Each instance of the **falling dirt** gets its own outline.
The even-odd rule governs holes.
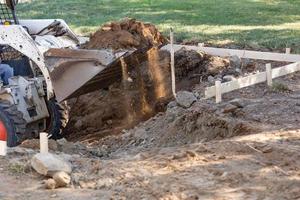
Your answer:
[[[158,46],[166,43],[167,39],[161,34],[153,24],[141,22],[134,19],[125,19],[118,22],[111,22],[102,26],[99,30],[92,34],[88,43],[84,45],[84,48],[91,49],[111,48],[116,50],[123,49],[129,49],[134,48],[138,49],[147,48],[150,46]]]

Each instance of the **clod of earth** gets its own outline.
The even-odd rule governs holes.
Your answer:
[[[45,185],[45,188],[48,189],[52,190],[56,188],[56,184],[55,180],[51,178],[52,179],[48,179],[44,181]]]
[[[192,104],[197,101],[197,99],[193,93],[192,92],[184,91],[179,91],[176,95],[176,100],[179,105],[185,108],[187,108],[191,107]]]
[[[54,173],[53,178],[54,179],[56,183],[56,187],[64,187],[68,185],[68,183],[69,185],[71,181],[71,177],[66,173],[67,172],[62,171]]]

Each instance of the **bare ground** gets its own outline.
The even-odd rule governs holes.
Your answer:
[[[300,111],[300,72],[274,81],[287,87],[277,87],[270,89],[262,84],[228,94],[224,96],[224,103],[216,105],[211,101],[198,101],[190,109],[182,109],[175,105],[169,105],[166,113],[161,113],[131,130],[125,131],[120,135],[109,136],[96,142],[82,144],[78,143],[67,143],[61,144],[52,142],[51,149],[70,161],[73,166],[72,183],[69,188],[53,190],[44,190],[42,182],[44,178],[34,173],[27,162],[37,150],[19,148],[11,150],[8,157],[0,159],[0,199],[8,200],[15,199],[72,199],[76,200],[85,199],[253,199],[300,199],[300,133],[299,129]]]
[[[227,140],[202,143],[171,148],[161,148],[153,149],[132,156],[130,155],[115,159],[102,160],[95,158],[76,158],[73,162],[77,169],[74,174],[87,172],[86,179],[80,185],[85,188],[94,188],[92,189],[78,189],[76,185],[70,188],[51,191],[42,189],[41,178],[34,173],[18,174],[11,175],[13,169],[4,167],[1,172],[0,195],[1,199],[79,199],[196,199],[300,199],[300,193],[299,189],[300,185],[299,163],[300,153],[299,149],[300,141],[299,131],[280,131],[275,133],[271,132],[247,136],[238,137]]]

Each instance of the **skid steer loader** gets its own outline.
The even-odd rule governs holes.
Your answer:
[[[36,20],[18,20],[15,9],[18,0],[0,0],[0,54],[2,62],[8,65],[14,69],[14,76],[9,79],[9,85],[0,84],[0,140],[6,141],[8,146],[12,147],[17,145],[25,139],[37,137],[40,131],[46,131],[50,137],[56,139],[61,137],[62,130],[66,125],[68,119],[67,112],[63,102],[67,99],[91,92],[98,89],[107,87],[122,75],[120,68],[120,62],[139,59],[139,55],[143,55],[146,50],[117,52],[108,49],[98,50],[84,50],[77,48],[86,40],[76,35],[63,20],[52,19]]]

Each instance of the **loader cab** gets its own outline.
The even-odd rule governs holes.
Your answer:
[[[25,56],[19,52],[12,48],[8,46],[4,45],[0,45],[0,57],[2,61],[3,64],[7,64],[14,69],[14,76],[23,76],[32,78],[34,75],[31,66],[29,58]]]

